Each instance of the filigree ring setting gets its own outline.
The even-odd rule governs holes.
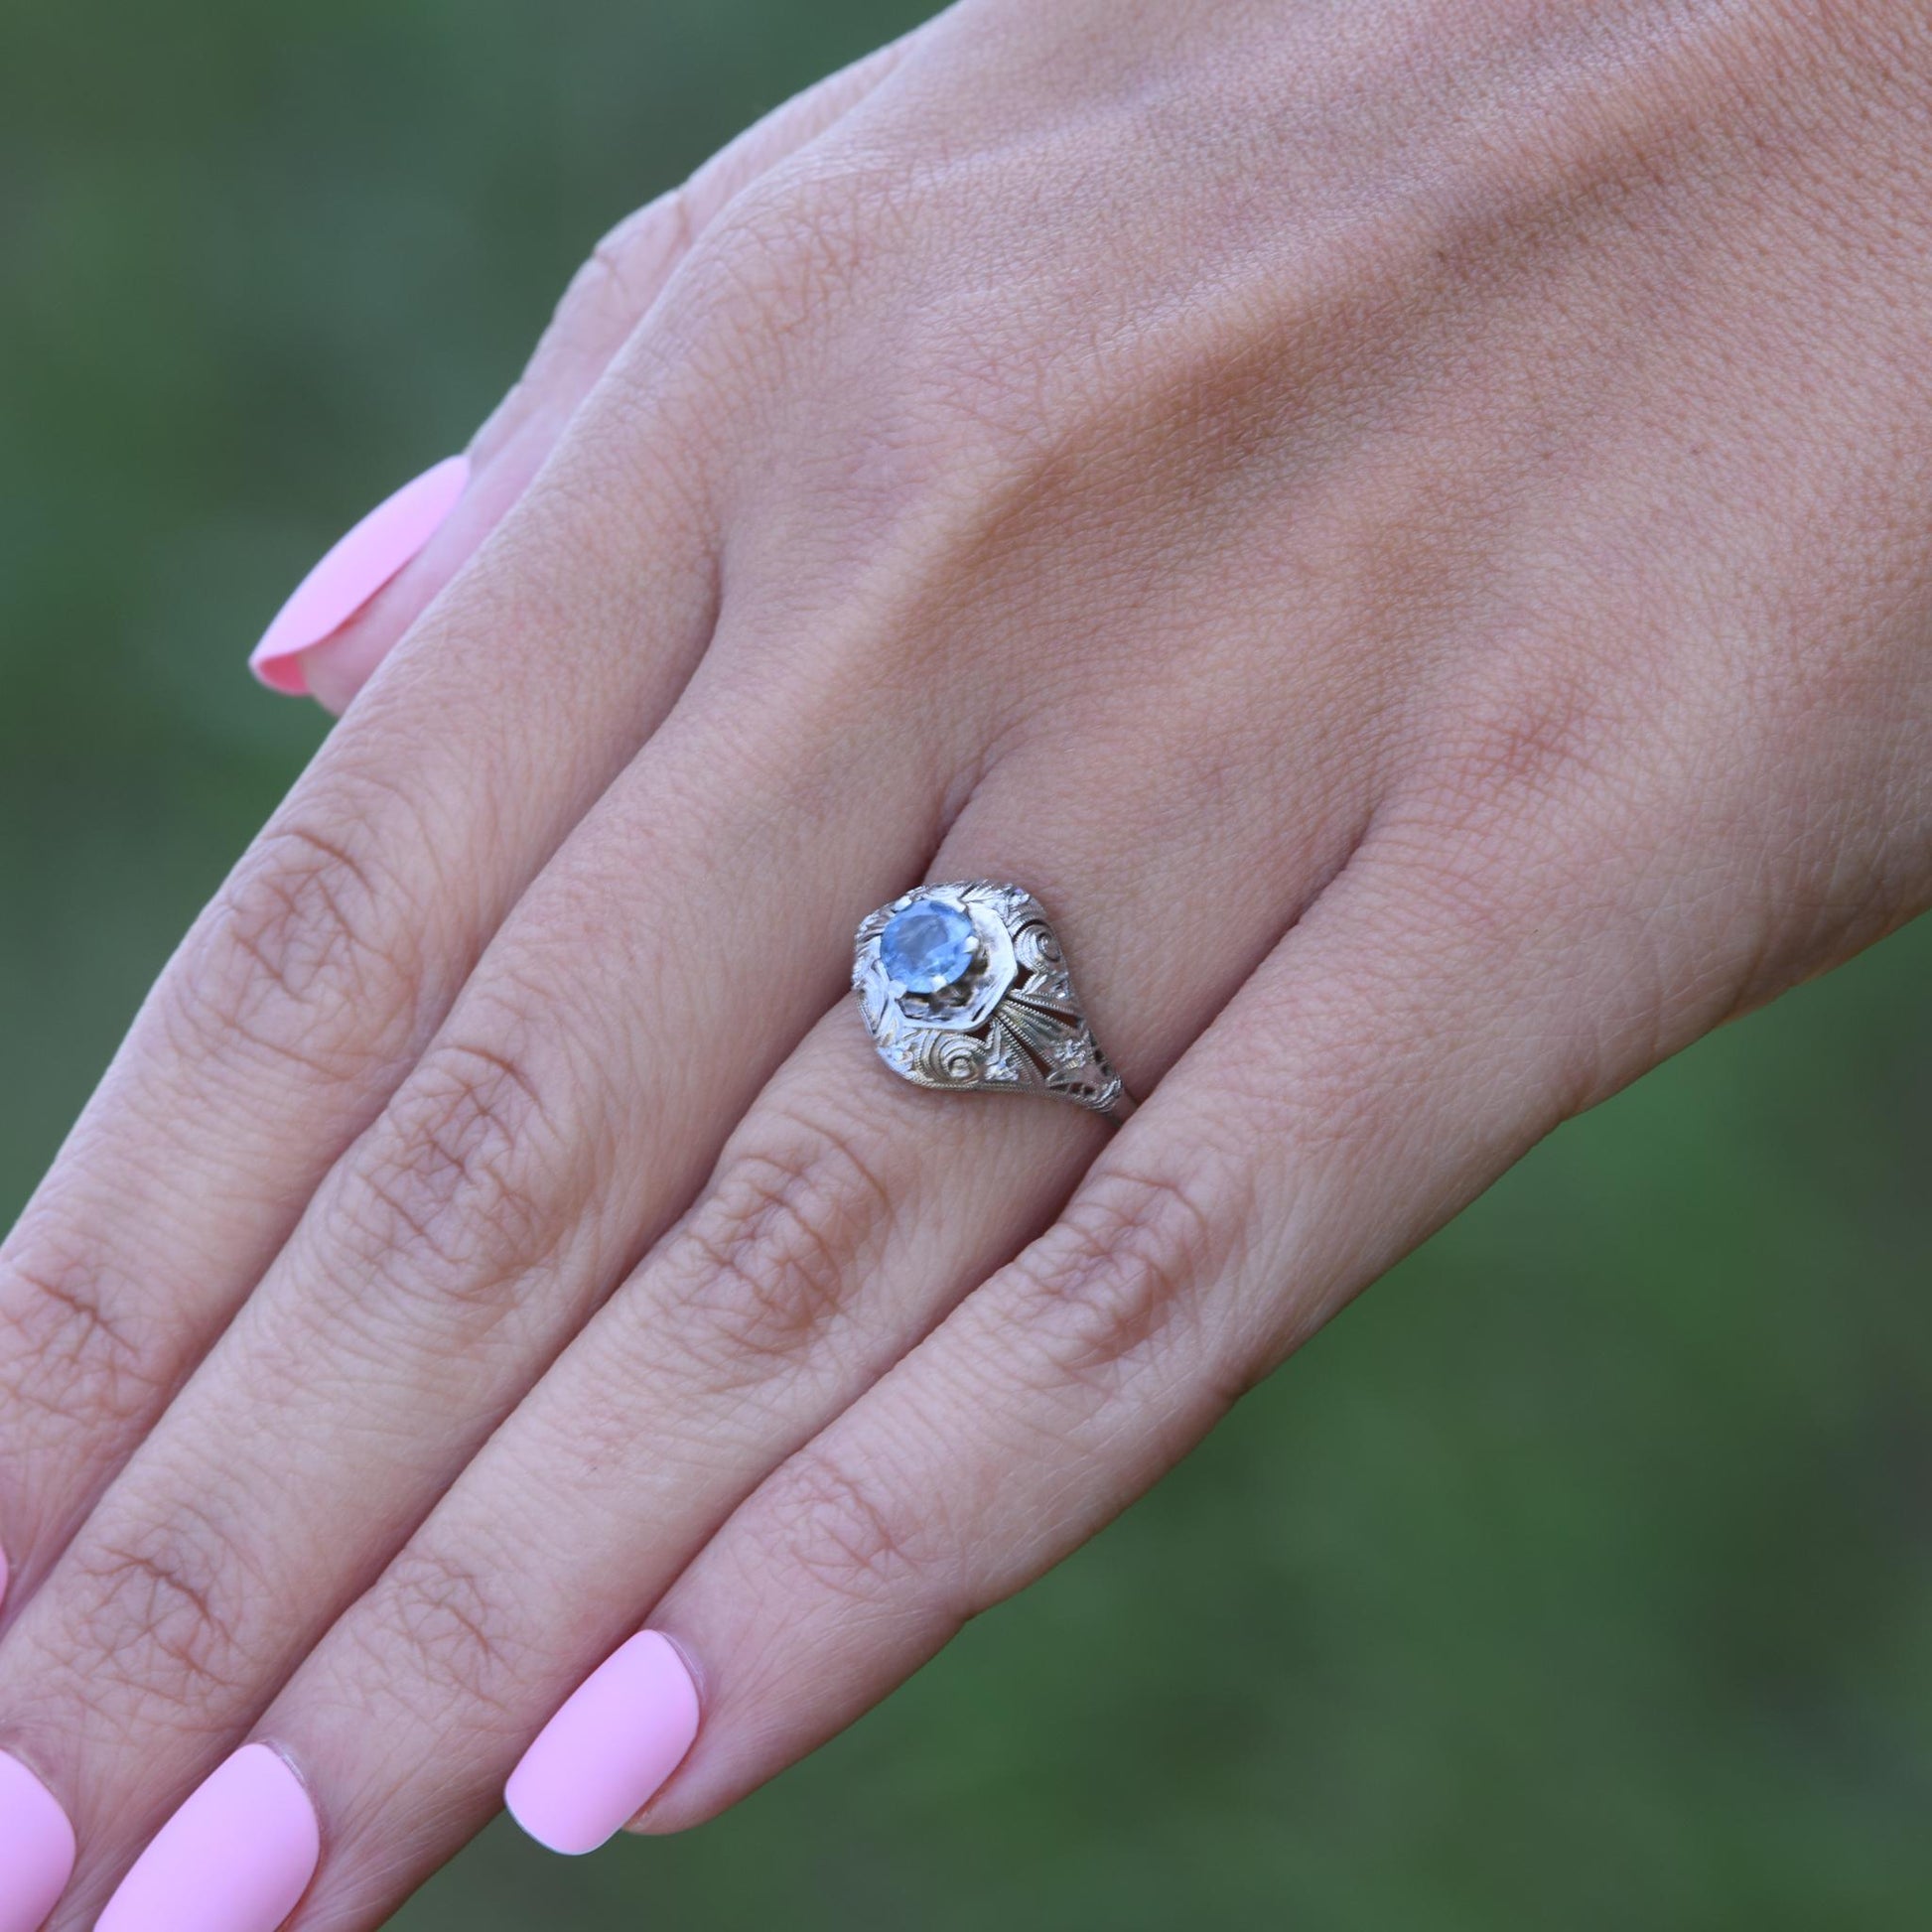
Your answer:
[[[1061,1098],[1120,1122],[1135,1105],[1100,1048],[1075,991],[1057,938],[1044,908],[1024,888],[999,882],[971,881],[919,887],[867,916],[857,931],[853,984],[876,1047],[890,1068],[914,1084],[934,1090],[1036,1094]]]

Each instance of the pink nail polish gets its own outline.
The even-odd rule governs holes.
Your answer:
[[[37,1932],[64,1892],[75,1862],[75,1837],[65,1811],[40,1780],[13,1756],[0,1752],[0,1932]]]
[[[279,611],[249,657],[249,668],[268,687],[294,696],[307,693],[300,655],[341,627],[425,547],[462,495],[470,478],[468,459],[459,455],[442,462],[404,485],[367,514],[317,563]]]
[[[207,1778],[161,1830],[119,1885],[97,1922],[96,1932],[275,1932],[300,1902],[320,1859],[320,1835],[313,1804],[292,1769],[275,1750],[258,1742],[239,1749]]]
[[[644,1631],[621,1647],[566,1702],[532,1743],[506,1783],[506,1807],[525,1832],[553,1851],[576,1856],[595,1850],[621,1829],[667,1779],[687,1753],[699,1725],[699,1704],[692,1678],[676,1648],[658,1632]]]

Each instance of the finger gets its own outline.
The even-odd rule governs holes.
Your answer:
[[[489,936],[537,870],[668,708],[709,634],[713,600],[708,523],[693,501],[702,464],[661,395],[640,378],[633,403],[661,458],[624,492],[621,509],[580,481],[580,465],[609,477],[607,451],[565,453],[554,488],[538,488],[417,634],[413,670],[334,737],[184,942],[47,1178],[0,1252],[0,1540],[11,1562],[16,1612],[105,1483],[271,1262],[328,1170],[373,1118],[433,1035]],[[588,541],[613,561],[609,590],[596,600],[570,595],[571,557]],[[568,671],[530,639],[559,633],[559,612],[569,613]]]
[[[607,1751],[609,1728],[643,1725],[663,1684],[616,1685],[594,1725],[567,1714],[559,1735],[591,1760],[564,1771],[564,1819],[573,1793],[592,1792],[603,1826],[636,1804],[646,1831],[677,1831],[719,1811],[849,1723],[934,1654],[969,1617],[1017,1590],[1092,1534],[1176,1460],[1250,1384],[1558,1123],[1707,1025],[1730,995],[1722,979],[1689,974],[1659,1035],[1653,999],[1657,931],[1628,898],[1608,927],[1585,929],[1603,900],[1568,891],[1571,875],[1618,862],[1587,836],[1522,865],[1505,891],[1457,852],[1417,854],[1399,829],[1372,842],[1099,1160],[1056,1224],[752,1495],[650,1613],[650,1624],[692,1662],[704,1711],[694,1747],[657,1795],[648,1784],[665,1767]],[[1580,923],[1559,932],[1545,914],[1560,874]]]
[[[866,706],[822,654],[800,649],[764,666],[756,691],[707,665],[680,706],[525,894],[416,1066],[330,1177],[241,1315],[92,1513],[0,1650],[0,1726],[33,1741],[34,1761],[72,1811],[82,1851],[69,1910],[83,1910],[255,1714],[340,1609],[373,1578],[486,1435],[696,1187],[734,1121],[835,994],[844,975],[849,905],[882,894],[931,850],[949,777],[983,728],[962,706],[949,742],[920,733],[889,707]]]
[[[397,520],[388,503],[350,534],[366,539],[345,568],[327,571],[351,541],[339,546],[275,619],[249,661],[260,677],[282,692],[311,695],[340,716],[401,637],[486,539],[547,461],[569,423],[701,233],[744,188],[821,135],[891,73],[907,52],[914,35],[887,45],[787,100],[734,139],[685,182],[628,215],[602,239],[573,279],[520,379],[479,431],[466,456],[440,472],[461,486]]]
[[[1105,1130],[1099,1121],[1044,1104],[964,1124],[939,1170],[921,1128],[922,1096],[879,1069],[854,1014],[842,1008],[799,1049],[731,1140],[701,1197],[509,1419],[374,1586],[352,1604],[254,1727],[297,1763],[327,1827],[328,1857],[303,1914],[305,1925],[372,1927],[497,1810],[503,1778],[537,1726],[761,1474],[901,1354],[951,1303],[1043,1220]]]
[[[957,1101],[955,1114],[880,1069],[857,1017],[845,1006],[829,1017],[749,1112],[697,1202],[492,1438],[375,1587],[351,1607],[256,1727],[296,1762],[324,1818],[329,1861],[304,1911],[304,1924],[368,1925],[491,1813],[507,1766],[550,1711],[771,1466],[805,1443],[1048,1217],[1102,1136],[1097,1122],[1070,1109]],[[1093,907],[1065,929],[1095,1010],[1125,1029],[1130,1074],[1150,1080],[1274,936],[1285,902],[1330,871],[1353,833],[1348,788],[1324,761],[1313,717],[1279,752],[1302,766],[1311,801],[1300,836],[1261,851],[1251,799],[1227,785],[1168,843],[1181,891],[1172,916],[1198,944],[1153,930],[1134,889],[1148,852],[1131,819],[1102,828],[1041,807],[1040,771],[1025,766],[983,793],[949,839],[938,863],[955,871],[1028,870]],[[1140,806],[1151,821],[1171,808],[1167,793]]]

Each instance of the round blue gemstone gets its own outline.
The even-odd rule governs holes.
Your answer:
[[[954,985],[966,976],[976,962],[975,930],[970,916],[958,906],[939,900],[920,900],[897,912],[884,929],[880,942],[880,959],[890,979],[913,994],[931,995]]]

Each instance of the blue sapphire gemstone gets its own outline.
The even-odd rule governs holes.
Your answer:
[[[881,963],[890,979],[913,994],[933,995],[955,985],[969,974],[976,961],[976,933],[971,917],[960,907],[940,900],[919,900],[896,913],[884,929],[880,942]]]

